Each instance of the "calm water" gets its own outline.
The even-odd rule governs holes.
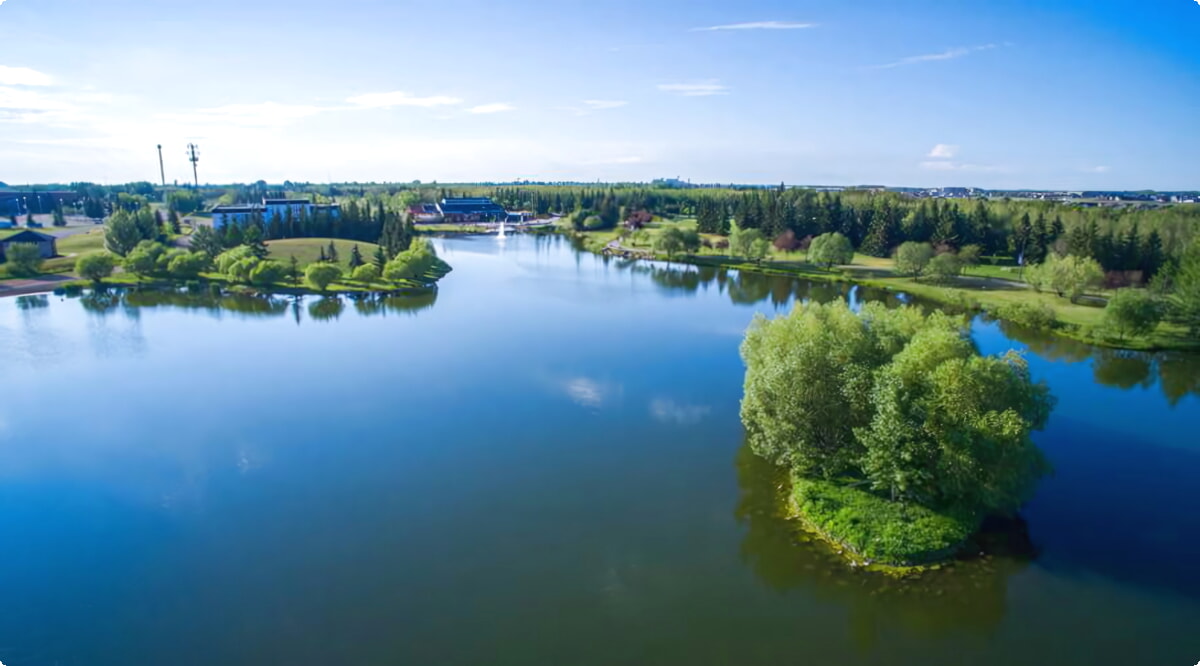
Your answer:
[[[370,303],[149,297],[0,299],[0,660],[8,666],[279,664],[1137,664],[1190,665],[1200,658],[1200,435],[1200,364],[1196,357],[1114,354],[976,323],[976,339],[987,353],[1029,348],[1035,374],[1049,381],[1061,401],[1048,430],[1037,437],[1057,468],[1027,510],[1011,546],[907,584],[850,571],[776,516],[777,473],[745,452],[737,413],[743,371],[736,347],[754,312],[783,313],[798,298],[833,299],[844,288],[712,271],[655,269],[576,254],[560,239],[447,240],[440,249],[455,268],[436,298]]]

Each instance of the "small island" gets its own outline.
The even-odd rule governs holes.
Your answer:
[[[963,321],[937,311],[928,316],[911,305],[890,310],[874,302],[855,312],[842,300],[827,304],[801,304],[789,315],[771,320],[758,316],[745,337],[741,352],[747,367],[741,414],[753,452],[790,470],[792,510],[805,527],[841,549],[855,564],[905,568],[939,563],[953,558],[988,516],[1015,514],[1050,467],[1029,434],[1044,427],[1055,403],[1046,384],[1032,381],[1025,359],[1013,352],[997,357],[982,356],[967,334]]]

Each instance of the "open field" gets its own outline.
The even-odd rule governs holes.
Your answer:
[[[269,258],[285,263],[289,262],[291,257],[295,257],[302,268],[318,260],[322,249],[327,248],[331,240],[327,238],[302,238],[267,241],[266,245],[270,251]],[[343,269],[347,269],[353,246],[357,245],[364,261],[368,262],[372,261],[377,245],[373,243],[343,240],[333,240],[338,256],[338,263]]]

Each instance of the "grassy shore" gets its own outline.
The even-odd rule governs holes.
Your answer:
[[[1020,272],[1011,267],[989,265],[969,267],[962,276],[941,283],[897,274],[892,259],[856,254],[852,264],[826,268],[807,262],[804,252],[785,252],[774,248],[762,262],[751,262],[729,255],[727,249],[706,246],[693,255],[676,255],[672,258],[656,253],[655,259],[727,268],[767,274],[784,275],[819,281],[848,282],[886,290],[907,293],[925,300],[974,312],[986,312],[994,318],[1003,318],[1014,304],[1045,306],[1052,310],[1055,322],[1048,330],[1055,334],[1095,345],[1124,349],[1149,350],[1200,350],[1200,340],[1189,337],[1184,327],[1164,322],[1150,335],[1119,340],[1105,334],[1102,327],[1104,292],[1091,293],[1092,298],[1077,303],[1048,293],[1038,293],[1019,279]],[[614,240],[621,239],[622,246],[640,252],[652,252],[654,239],[668,227],[694,228],[695,221],[687,218],[655,223],[645,229],[636,242],[621,230],[569,232],[586,250],[600,253]],[[717,245],[725,237],[704,235],[709,245]]]
[[[301,269],[319,260],[322,250],[326,252],[331,241],[336,249],[338,256],[337,265],[348,273],[352,248],[357,245],[364,261],[370,263],[378,246],[374,243],[324,238],[298,238],[267,241],[266,245],[269,251],[268,258],[286,264],[290,262],[291,257],[295,257]]]
[[[811,531],[836,547],[856,564],[901,569],[936,564],[953,558],[967,541],[978,529],[981,521],[975,516],[956,516],[938,512],[915,504],[903,505],[878,496],[860,486],[856,487],[848,483],[796,477],[792,482],[791,500],[798,519]]]

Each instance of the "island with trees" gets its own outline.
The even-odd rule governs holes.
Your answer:
[[[939,311],[928,316],[912,305],[891,310],[872,302],[856,313],[843,301],[799,305],[789,315],[769,320],[760,315],[747,332],[741,351],[747,368],[741,414],[750,448],[758,455],[790,471],[794,514],[807,528],[835,545],[856,564],[904,568],[938,563],[953,558],[990,516],[1014,514],[1029,497],[1049,466],[1030,436],[1045,425],[1055,402],[1044,383],[1033,381],[1021,355],[981,356],[961,321]]]

